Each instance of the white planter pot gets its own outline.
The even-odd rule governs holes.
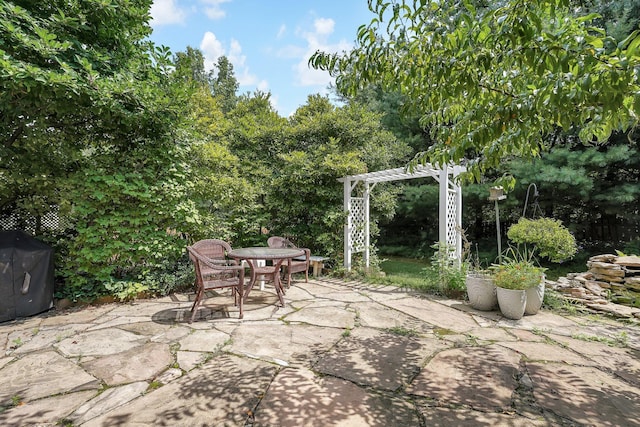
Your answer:
[[[497,304],[496,287],[490,277],[478,274],[476,275],[471,274],[466,277],[467,296],[468,296],[471,306],[475,309],[483,311],[490,311],[494,309]]]
[[[545,282],[544,276],[539,285],[535,287],[527,289],[526,292],[526,301],[525,314],[530,315],[536,314],[542,306],[544,297],[545,287]]]
[[[524,315],[526,303],[526,290],[516,290],[500,288],[498,286],[497,291],[497,298],[500,310],[503,315],[504,316],[510,319],[517,320],[521,319]]]

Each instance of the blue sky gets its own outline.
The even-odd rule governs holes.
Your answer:
[[[307,63],[310,55],[318,49],[327,52],[339,52],[352,49],[359,25],[368,23],[374,17],[367,7],[367,0],[155,0],[151,9],[153,33],[151,39],[156,43],[170,47],[172,52],[185,51],[187,46],[199,48],[205,56],[205,68],[210,69],[223,54],[233,63],[236,77],[240,84],[239,93],[252,92],[257,89],[270,92],[273,105],[282,116],[288,116],[305,103],[308,95],[317,93],[328,94],[327,88],[331,80],[328,73],[309,69]]]

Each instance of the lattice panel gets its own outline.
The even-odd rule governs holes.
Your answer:
[[[366,239],[365,232],[365,224],[367,220],[365,216],[365,202],[364,198],[351,198],[350,213],[351,219],[350,242],[351,248],[353,252],[365,252],[365,243]]]
[[[447,212],[446,216],[447,226],[447,233],[446,238],[447,244],[453,247],[457,246],[458,237],[457,210],[457,191],[448,189],[447,194]]]
[[[43,216],[36,217],[23,210],[14,210],[8,214],[0,215],[0,230],[22,230],[34,235],[60,232],[65,230],[71,226],[66,217],[60,217],[58,213],[58,206],[51,206],[51,210]]]

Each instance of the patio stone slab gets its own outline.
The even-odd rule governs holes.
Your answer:
[[[235,330],[232,336],[232,341],[228,348],[228,351],[279,363],[286,362],[286,364],[299,364],[315,360],[331,348],[342,336],[344,330],[333,328],[325,328],[313,325],[301,324],[286,324],[277,322],[263,324],[245,325]]]
[[[74,307],[69,309],[60,311],[56,310],[48,311],[47,316],[42,319],[41,327],[51,326],[57,326],[65,324],[89,324],[99,319],[112,310],[117,307],[117,305],[109,304],[110,305],[94,306]]]
[[[101,356],[119,353],[138,346],[143,343],[146,339],[133,333],[116,328],[108,328],[95,331],[82,333],[72,337],[67,338],[54,345],[57,349],[65,355],[70,357],[79,356]]]
[[[188,328],[182,328],[178,326],[166,324],[162,324],[150,321],[147,316],[145,319],[139,322],[127,324],[119,325],[119,328],[145,337],[154,338],[165,334],[172,329],[181,328],[186,334],[190,332]]]
[[[637,388],[626,383],[593,367],[569,366],[562,364],[527,363],[527,368],[534,385],[534,395],[537,403],[544,408],[583,425],[604,426],[640,426],[640,394]]]
[[[515,341],[518,339],[505,330],[501,328],[489,328],[485,327],[481,328],[480,327],[467,331],[467,335],[475,339],[479,340],[483,342],[495,342],[499,341],[504,342]]]
[[[148,316],[113,316],[111,313],[103,319],[103,321],[89,328],[88,331],[92,331],[102,329],[120,326],[144,322],[148,320]]]
[[[549,427],[558,425],[544,419],[536,418],[529,418],[519,415],[494,412],[485,412],[462,408],[453,409],[449,408],[434,407],[419,403],[418,408],[427,426],[450,427],[472,426],[477,427]]]
[[[0,377],[2,381],[2,387],[0,387],[0,402],[11,402],[12,397],[18,396],[27,402],[33,400],[58,394],[86,390],[97,390],[100,385],[98,380],[85,372],[74,363],[52,351],[40,353],[33,353],[6,365],[0,371]]]
[[[463,333],[472,330],[478,326],[472,317],[453,308],[426,299],[410,298],[387,301],[386,305],[437,327]]]
[[[348,309],[346,303],[338,302],[325,303],[319,302],[307,306],[286,316],[287,322],[300,322],[318,326],[341,328],[354,328],[356,312]]]
[[[157,300],[144,300],[140,302],[120,304],[113,309],[109,314],[109,315],[117,317],[144,317],[148,318],[152,316],[156,313],[164,310],[171,309],[175,307],[174,303],[161,302]]]
[[[529,316],[528,315],[517,321],[515,321],[504,318],[499,326],[516,326],[520,329],[529,330],[538,330],[544,332],[554,332],[554,333],[570,335],[572,330],[574,330],[580,326],[577,323],[570,319],[550,312],[543,309],[538,312],[537,314]]]
[[[585,341],[573,338],[555,335],[550,335],[551,338],[570,348],[595,362],[599,366],[609,369],[614,373],[629,382],[640,386],[640,359],[637,351],[627,348],[614,347],[599,342]]]
[[[425,360],[448,345],[433,337],[404,336],[368,328],[359,327],[354,330],[326,354],[319,359],[314,369],[321,373],[348,380],[360,385],[371,386],[384,390],[393,391],[397,390],[405,384],[409,383],[420,370]]]
[[[67,415],[96,395],[96,391],[82,391],[78,392],[45,398],[38,400],[24,403],[5,412],[0,412],[0,425],[7,426],[58,426],[60,420],[67,418]]]
[[[167,344],[153,343],[147,343],[147,344],[133,348],[124,352],[95,359],[81,364],[89,373],[105,382],[108,386],[112,386],[135,382],[136,381],[150,381],[156,376],[163,371],[173,362],[173,357]]]
[[[576,365],[594,365],[594,363],[574,351],[550,344],[539,342],[521,342],[509,342],[501,343],[502,346],[509,348],[524,355],[528,361],[534,361],[563,362],[561,363]]]
[[[252,359],[240,358],[228,355],[223,355],[205,364],[197,371],[193,371],[173,382],[150,392],[130,402],[85,423],[83,427],[122,425],[120,426],[182,426],[186,427],[199,426],[242,426],[255,409],[261,397],[266,391],[276,372],[274,365]]]
[[[348,381],[332,377],[317,377],[309,369],[301,369],[286,368],[277,375],[263,400],[255,412],[255,425],[264,426],[295,427],[336,426],[363,427],[420,426],[420,420],[411,402],[394,396],[378,393],[363,389]]]
[[[426,365],[407,389],[409,393],[433,399],[446,404],[463,405],[475,409],[494,411],[507,409],[510,405],[512,395],[518,384],[516,378],[519,371],[520,356],[515,352],[497,345],[491,345],[483,347],[458,348],[441,351]]]
[[[230,337],[228,334],[214,329],[209,329],[205,330],[199,330],[192,333],[179,340],[180,350],[189,351],[211,352],[215,352],[222,348]]]
[[[176,354],[176,360],[180,368],[186,372],[190,371],[196,367],[204,362],[207,358],[207,353],[203,352],[183,351],[178,351]]]
[[[358,324],[362,326],[385,329],[405,326],[409,324],[413,318],[409,316],[376,302],[363,302],[350,305],[356,312],[358,316]]]
[[[85,403],[76,410],[69,417],[77,426],[118,407],[142,395],[148,387],[148,382],[141,381],[117,387],[109,388],[91,400]]]
[[[33,335],[21,346],[15,349],[15,354],[22,354],[43,349],[48,349],[55,343],[62,341],[64,339],[74,335],[78,332],[86,330],[89,325],[85,324],[67,324],[58,328],[39,329],[34,335]]]

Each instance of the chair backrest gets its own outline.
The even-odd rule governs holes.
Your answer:
[[[201,240],[193,244],[191,247],[199,253],[210,259],[215,260],[226,260],[227,253],[231,251],[232,249],[230,244],[222,240],[216,239],[204,239],[206,240]],[[195,262],[194,256],[190,253],[191,260]]]
[[[273,236],[268,238],[267,243],[268,246],[274,248],[295,248],[296,246],[286,238],[277,236]]]

